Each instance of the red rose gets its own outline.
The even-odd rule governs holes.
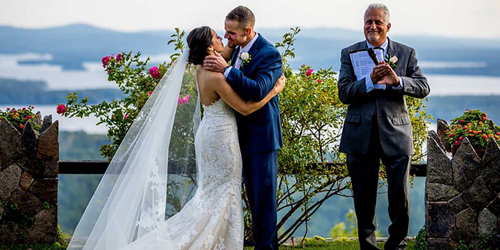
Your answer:
[[[460,142],[459,141],[455,141],[454,145],[459,146],[460,144]]]
[[[485,139],[488,139],[488,136],[485,134],[484,134],[481,136]]]
[[[157,79],[161,78],[161,74],[159,72],[157,67],[155,66],[151,68],[150,68],[149,72],[151,76],[152,77],[156,79]]]
[[[116,57],[116,61],[119,62],[121,61],[121,54],[118,54]]]
[[[465,123],[465,120],[460,120],[460,123]]]
[[[308,77],[312,74],[313,70],[314,69],[309,69],[308,71],[307,69],[306,76]]]
[[[61,104],[57,106],[56,111],[58,114],[64,114],[65,112],[65,105],[63,104]]]
[[[103,69],[104,68],[105,68],[107,64],[108,64],[110,60],[110,56],[106,56],[102,58]]]
[[[463,141],[464,137],[459,137],[459,141]]]

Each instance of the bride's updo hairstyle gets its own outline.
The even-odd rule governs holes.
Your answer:
[[[204,58],[208,55],[207,48],[212,45],[212,39],[213,37],[211,28],[207,26],[203,26],[194,29],[188,34],[187,39],[188,46],[190,50],[188,60],[191,64],[198,65],[203,64]]]

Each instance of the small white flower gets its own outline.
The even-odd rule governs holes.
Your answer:
[[[242,61],[243,60],[247,60],[251,57],[250,56],[248,52],[243,52],[240,57]]]
[[[395,56],[393,56],[389,59],[389,63],[390,62],[395,64],[398,60],[399,59]]]

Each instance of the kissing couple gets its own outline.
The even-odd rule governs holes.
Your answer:
[[[183,53],[164,76],[132,125],[116,153],[76,228],[68,249],[130,250],[179,249],[243,249],[244,235],[244,226],[241,195],[242,191],[241,180],[243,178],[252,216],[252,229],[256,249],[278,249],[276,197],[278,149],[283,146],[278,95],[286,85],[280,52],[260,34],[254,31],[255,17],[251,10],[243,6],[238,6],[227,14],[225,21],[225,36],[229,43],[224,47],[222,40],[213,29],[205,26],[193,29],[187,37],[188,50]],[[167,178],[169,167],[169,147],[173,147],[171,137],[185,70],[189,63],[195,65],[194,73],[199,102],[203,107],[203,118],[200,122],[199,107],[193,114],[193,127],[197,175],[196,176],[197,189],[192,198],[178,213],[166,219],[167,187],[172,184]]]

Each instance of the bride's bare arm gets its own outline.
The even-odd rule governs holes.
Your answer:
[[[232,88],[226,81],[224,76],[218,73],[213,82],[214,84],[214,89],[223,100],[230,106],[238,112],[245,116],[250,114],[254,112],[259,109],[280,92],[282,91],[285,86],[286,77],[282,76],[278,79],[273,88],[267,95],[265,98],[258,102],[252,101],[245,102]]]
[[[225,46],[223,51],[219,54],[227,61],[229,61],[231,58],[232,53],[234,52],[234,48],[231,48],[227,46]]]

